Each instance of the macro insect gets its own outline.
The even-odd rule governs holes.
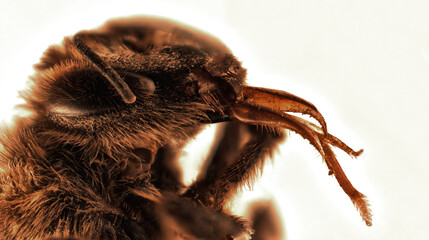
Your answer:
[[[63,40],[62,44],[49,47],[36,67],[30,88],[21,94],[27,103],[22,106],[31,112],[31,116],[18,118],[14,127],[4,129],[1,137],[0,170],[0,235],[2,239],[250,239],[253,231],[250,223],[229,213],[226,204],[243,185],[255,178],[264,161],[285,138],[284,129],[296,132],[308,141],[320,154],[343,190],[348,195],[367,225],[371,225],[371,213],[364,195],[353,187],[334,156],[331,146],[337,147],[354,157],[360,154],[329,133],[324,118],[314,105],[288,92],[249,86],[245,85],[246,70],[226,46],[214,37],[175,22],[163,19],[139,17],[126,19],[111,20],[99,29],[80,32]],[[223,122],[226,126],[220,130],[218,142],[211,150],[197,179],[189,186],[183,185],[177,160],[184,145],[206,125]],[[303,113],[315,119],[314,123],[289,113]]]

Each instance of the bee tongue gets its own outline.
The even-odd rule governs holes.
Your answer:
[[[350,198],[360,213],[361,217],[365,221],[367,225],[371,225],[371,212],[365,196],[354,188],[343,171],[330,146],[335,146],[346,152],[354,158],[361,154],[364,150],[355,151],[340,140],[328,133],[325,121],[314,105],[304,100],[289,93],[275,90],[251,87],[244,87],[241,96],[231,107],[230,119],[235,119],[242,122],[255,125],[262,125],[272,127],[288,129],[295,132],[310,142],[310,143],[320,154],[325,161],[329,169],[329,173],[333,174],[344,191]],[[320,127],[306,120],[287,113],[286,112],[300,113],[309,115],[317,120],[321,126]]]
[[[305,100],[287,92],[276,90],[245,86],[243,89],[239,98],[231,107],[232,112],[229,117],[244,122],[251,124],[283,128],[291,130],[299,134],[306,139],[323,155],[322,143],[326,142],[343,150],[353,157],[357,157],[362,151],[355,151],[340,140],[328,133],[326,123],[322,115],[313,104]],[[301,118],[288,113],[287,112],[306,114],[316,119],[320,126]]]
[[[253,87],[245,86],[242,91],[242,100],[248,104],[273,110],[279,112],[290,112],[306,114],[312,117],[318,121],[324,133],[327,133],[327,129],[325,120],[321,114],[314,105],[307,101],[288,92],[270,89]]]

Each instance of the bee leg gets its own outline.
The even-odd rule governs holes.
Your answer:
[[[188,190],[184,193],[184,196],[192,199],[197,202],[199,202],[206,206],[209,206],[217,210],[222,210],[224,206],[236,192],[244,184],[254,179],[263,166],[265,159],[270,156],[279,143],[285,139],[285,133],[277,128],[256,126],[239,122],[233,122],[231,126],[242,128],[241,130],[229,131],[228,126],[225,130],[225,137],[231,137],[235,141],[240,143],[228,150],[229,144],[220,142],[218,146],[214,151],[214,156],[234,156],[232,162],[226,167],[221,167],[221,171],[217,171],[216,174],[207,174],[207,177],[196,182],[190,186]],[[218,163],[219,159],[213,158],[207,169],[214,169],[219,168]],[[226,160],[220,159],[221,162]]]
[[[270,201],[262,201],[260,202],[256,202],[251,204],[247,212],[246,217],[252,224],[254,230],[254,234],[252,236],[252,240],[277,240],[284,239],[283,236],[284,235],[282,226],[281,225],[281,221],[273,203]]]
[[[240,150],[243,146],[250,136],[247,125],[236,121],[232,122],[221,123],[217,131],[215,139],[218,140],[214,144],[198,175],[197,180],[192,184],[200,187],[198,188],[204,188],[209,185],[220,175],[234,162],[238,155]]]
[[[151,175],[157,177],[152,179],[151,183],[158,189],[162,191],[175,192],[179,192],[186,188],[182,179],[182,169],[178,160],[181,153],[187,141],[185,141],[178,143],[170,143],[159,148],[156,153],[155,158],[151,167]],[[194,136],[200,132],[201,128],[192,127],[192,128],[186,130],[186,135],[190,138]]]
[[[157,177],[151,181],[156,188],[160,189],[160,190],[176,192],[184,188],[182,180],[182,172],[178,160],[181,151],[181,147],[176,147],[171,144],[163,147],[159,149],[156,155],[155,160],[151,168],[151,175]]]
[[[253,231],[248,223],[242,219],[222,212],[216,211],[210,208],[194,202],[190,199],[181,197],[176,194],[169,193],[165,193],[163,198],[158,206],[157,211],[162,223],[164,239],[235,239],[248,240],[253,232]]]

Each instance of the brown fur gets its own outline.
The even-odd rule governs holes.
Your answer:
[[[50,47],[36,66],[37,73],[32,79],[32,88],[21,94],[27,102],[23,107],[35,113],[29,119],[18,119],[14,129],[5,130],[1,142],[3,147],[0,157],[0,236],[5,239],[42,239],[50,237],[69,237],[93,239],[156,239],[168,235],[159,206],[166,205],[161,191],[180,191],[183,187],[178,176],[169,182],[169,178],[178,172],[177,168],[166,168],[176,163],[163,164],[179,154],[181,146],[201,128],[204,122],[210,122],[209,114],[223,112],[215,88],[221,88],[217,82],[224,78],[240,85],[244,78],[244,69],[238,78],[227,79],[231,74],[218,72],[233,66],[241,66],[223,45],[210,37],[165,20],[140,18],[136,19],[112,21],[94,35],[86,39],[86,43],[120,73],[134,72],[149,77],[155,82],[156,91],[148,94],[132,76],[125,80],[138,98],[133,105],[125,104],[89,61],[76,49],[71,38],[65,38],[62,45]],[[230,223],[209,234],[213,239],[230,234],[240,235],[247,228],[233,217],[207,209],[203,206],[191,204],[189,210],[200,216],[220,215],[211,221],[224,221],[229,218]],[[138,41],[137,36],[147,34],[143,41],[133,43],[134,49],[130,49],[118,36],[129,30],[127,41]],[[163,26],[175,32],[164,41],[155,35],[164,33]],[[146,149],[148,154],[136,156],[133,149]],[[198,228],[187,230],[182,227],[183,234],[195,235]],[[216,76],[217,80],[212,84],[204,75],[209,77]],[[199,73],[204,64],[211,72]],[[178,148],[172,155],[160,154]],[[144,57],[139,57],[139,52],[139,48],[144,50]],[[174,200],[188,206],[187,200]],[[172,207],[174,202],[171,197],[168,202]],[[226,60],[218,62],[214,62],[213,58]],[[154,161],[158,167],[150,168]],[[174,209],[168,214],[175,216]],[[107,40],[103,34],[110,35]],[[132,27],[133,21],[138,27]],[[160,169],[167,169],[163,174]],[[198,93],[201,89],[206,92]]]
[[[264,161],[284,138],[284,132],[279,130],[288,115],[280,115],[280,111],[300,111],[316,118],[321,124],[323,129],[292,118],[290,128],[307,138],[317,149],[328,148],[331,143],[354,154],[345,144],[327,133],[324,121],[313,105],[296,97],[279,91],[250,88],[244,85],[246,71],[226,47],[213,37],[167,20],[152,18],[136,18],[110,21],[98,30],[80,32],[73,37],[66,37],[61,45],[50,47],[35,67],[36,73],[32,80],[32,87],[21,95],[27,101],[23,107],[33,113],[31,117],[18,119],[15,128],[4,130],[0,141],[3,148],[0,154],[0,239],[249,239],[253,231],[244,220],[229,214],[225,206],[243,184],[251,182],[262,168]],[[197,181],[187,188],[183,185],[177,160],[183,146],[207,123],[230,121],[221,132],[221,142],[213,148]],[[284,105],[275,103],[269,106],[263,100],[267,95],[290,105],[284,109]],[[334,156],[327,155],[328,165],[335,173],[340,167],[332,163]],[[338,178],[340,183],[353,193],[354,188],[343,178]],[[255,91],[254,98],[248,93]]]

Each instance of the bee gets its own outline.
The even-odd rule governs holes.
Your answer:
[[[367,225],[371,225],[371,212],[365,196],[353,187],[336,159],[331,147],[337,147],[355,158],[363,151],[355,151],[328,132],[326,123],[322,115],[313,104],[288,92],[245,85],[246,70],[226,46],[210,35],[173,21],[157,18],[139,17],[110,21],[98,29],[80,32],[63,40],[62,44],[49,47],[36,67],[31,86],[21,94],[26,102],[22,107],[32,112],[30,116],[18,118],[14,127],[4,128],[1,138],[0,175],[0,237],[4,239],[250,239],[253,233],[251,225],[242,218],[229,213],[226,204],[244,184],[254,179],[265,161],[285,138],[284,129],[298,133],[318,151],[336,180],[358,210]],[[187,187],[182,181],[180,167],[177,160],[184,145],[205,126],[213,123],[225,123],[196,180]],[[314,118],[313,123],[290,113],[302,113]]]

